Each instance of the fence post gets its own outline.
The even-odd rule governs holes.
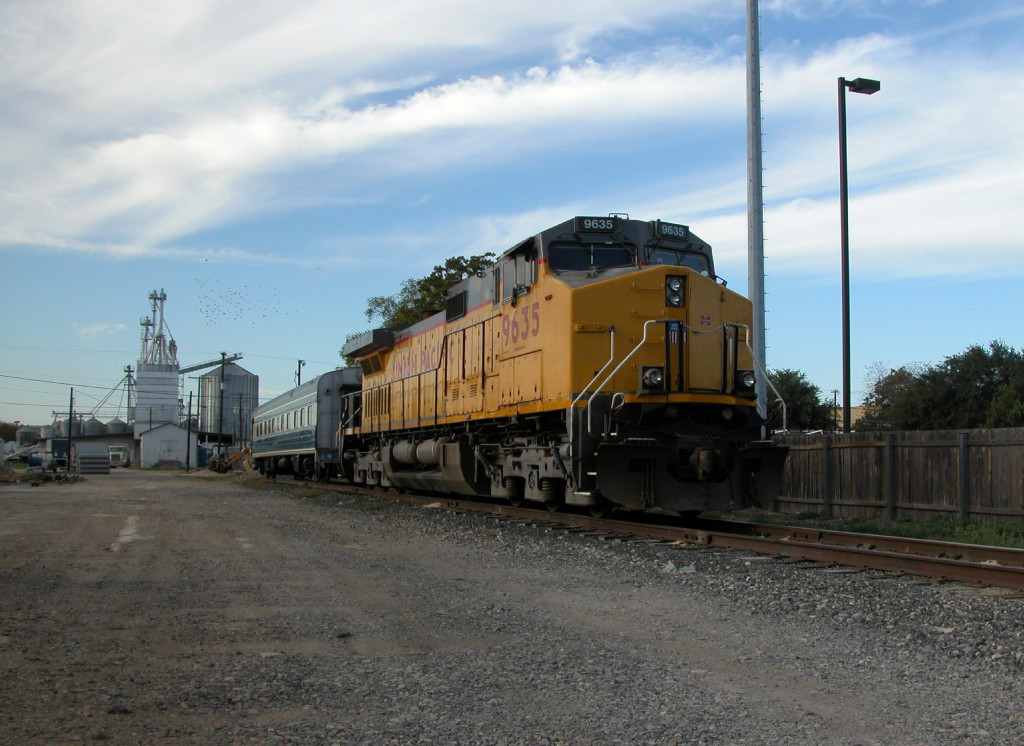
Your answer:
[[[831,437],[826,435],[822,440],[823,478],[823,507],[822,512],[825,518],[832,518],[832,483],[833,477],[831,459]]]
[[[888,521],[894,521],[896,516],[895,503],[895,483],[896,479],[895,462],[895,435],[890,433],[885,435],[884,440],[884,489],[886,505],[886,515]]]
[[[969,522],[970,491],[969,454],[969,432],[960,432],[959,437],[960,494],[960,520],[965,523]]]

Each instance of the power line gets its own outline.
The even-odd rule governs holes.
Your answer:
[[[67,348],[43,347],[16,345],[0,345],[0,348],[5,349],[57,352],[66,352],[92,354],[105,354],[132,355],[136,353],[130,351],[120,350],[101,350],[87,349]]]
[[[2,374],[0,374],[0,378],[7,378],[32,382],[43,383],[79,388],[91,388],[105,390],[110,390],[111,386],[100,386],[71,383],[42,379],[30,378],[26,377]]]
[[[67,402],[60,404],[43,404],[20,402],[4,402],[0,401],[0,405],[20,406],[39,407],[54,409],[58,409],[61,407],[67,408]]]

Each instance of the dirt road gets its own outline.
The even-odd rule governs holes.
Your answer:
[[[754,561],[645,546],[629,547],[487,519],[392,505],[335,493],[308,500],[274,488],[249,488],[235,479],[121,470],[67,486],[0,486],[0,742],[15,744],[91,742],[228,744],[581,743],[1014,743],[1022,725],[1005,706],[1021,694],[1006,661],[944,664],[948,656],[928,639],[908,648],[903,624],[921,624],[901,607],[884,619],[889,600],[868,599],[878,585],[864,583],[864,602],[879,606],[868,624],[808,618],[798,597],[808,575],[789,576]],[[752,579],[765,590],[769,612],[753,611],[736,586]],[[828,579],[825,593],[849,594],[851,580]],[[920,591],[896,588],[892,594],[909,604]],[[954,716],[942,703],[954,700],[965,713]]]

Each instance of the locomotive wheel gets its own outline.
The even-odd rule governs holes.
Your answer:
[[[609,516],[614,512],[618,505],[602,497],[599,497],[597,502],[588,506],[589,511],[592,516],[596,518],[604,518]]]
[[[545,506],[549,512],[554,513],[560,511],[564,505],[564,501],[560,499],[556,499],[550,500],[544,502]]]
[[[511,496],[508,498],[509,502],[512,506],[517,508],[522,507],[525,500],[524,496],[521,494],[515,496]]]

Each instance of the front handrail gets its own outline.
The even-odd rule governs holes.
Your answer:
[[[614,360],[615,342],[615,329],[613,325],[609,327],[610,337],[610,355],[608,360],[603,366],[586,385],[578,396],[570,403],[568,417],[568,432],[570,451],[570,458],[572,455],[573,431],[573,419],[572,412],[575,408],[576,404],[587,394],[589,389],[593,384],[604,372]],[[589,431],[589,410],[588,412],[588,433]],[[598,393],[600,388],[593,392]],[[589,400],[588,402],[588,411],[589,409]]]

